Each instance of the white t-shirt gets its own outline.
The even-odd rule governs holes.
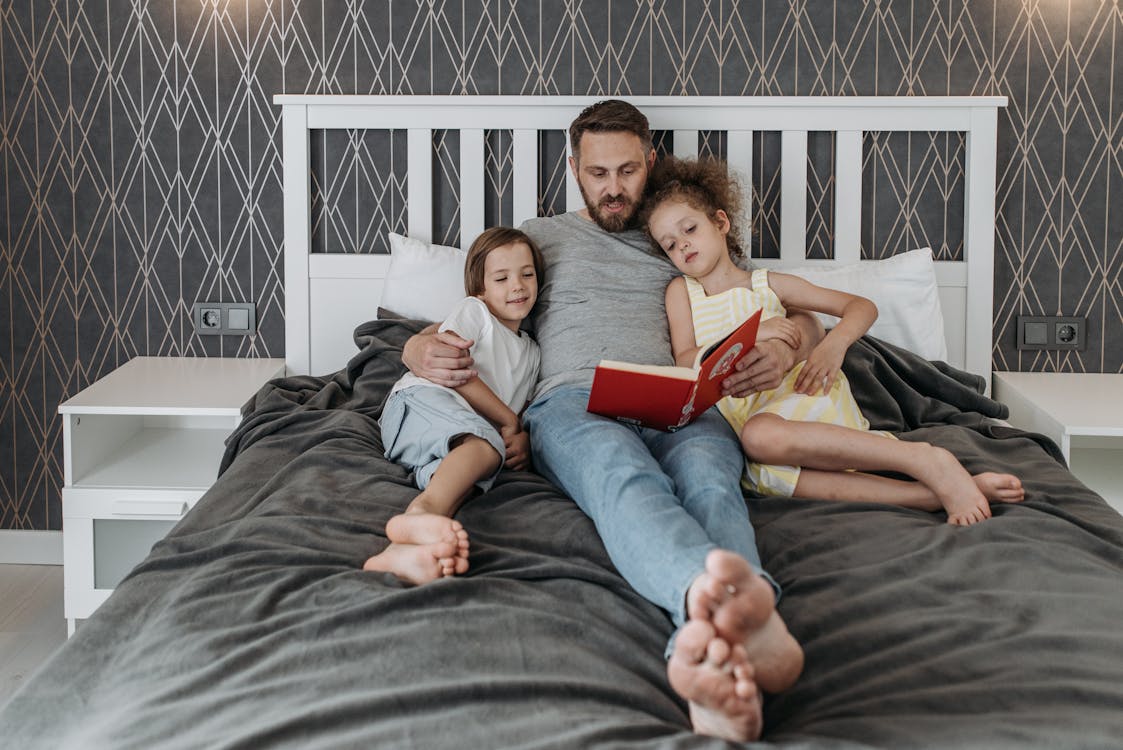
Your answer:
[[[475,341],[470,351],[480,378],[494,393],[516,413],[520,412],[528,401],[537,379],[540,363],[540,351],[536,342],[527,333],[512,331],[495,318],[482,300],[475,297],[467,297],[460,301],[440,327],[440,331],[452,331],[463,338]],[[391,393],[414,386],[444,387],[408,372],[392,388]],[[454,389],[445,389],[450,391],[469,408],[467,403]]]

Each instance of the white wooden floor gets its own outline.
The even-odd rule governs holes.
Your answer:
[[[66,625],[63,615],[63,570],[60,566],[0,564],[0,705],[4,704],[16,690],[66,639]]]

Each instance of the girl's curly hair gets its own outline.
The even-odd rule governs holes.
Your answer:
[[[681,159],[668,155],[658,161],[649,178],[639,218],[645,232],[656,248],[661,250],[646,228],[651,215],[660,204],[668,200],[679,200],[706,214],[712,221],[716,221],[716,211],[723,210],[729,218],[730,226],[726,239],[730,255],[735,261],[745,257],[739,226],[743,207],[742,189],[737,180],[728,174],[726,163],[715,159]]]

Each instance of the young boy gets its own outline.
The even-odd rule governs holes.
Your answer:
[[[514,228],[496,227],[483,232],[470,247],[465,264],[465,297],[439,328],[474,342],[470,350],[478,376],[453,390],[407,372],[393,387],[379,421],[387,458],[411,468],[421,493],[410,503],[405,512],[390,519],[385,530],[391,545],[365,562],[365,570],[390,572],[411,583],[422,584],[441,577],[465,573],[468,568],[468,534],[452,517],[476,485],[486,492],[505,461],[508,468],[521,469],[528,465],[529,439],[518,414],[528,401],[538,376],[540,353],[536,342],[518,329],[537,299],[539,277],[543,264],[539,250],[526,234]]]

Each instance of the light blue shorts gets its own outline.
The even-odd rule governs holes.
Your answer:
[[[420,385],[397,391],[388,398],[379,422],[386,458],[410,469],[414,474],[415,483],[421,490],[426,488],[441,461],[449,454],[451,442],[462,435],[473,435],[490,442],[503,460],[506,449],[502,437],[492,424],[443,388]],[[489,489],[502,467],[502,462],[494,474],[479,481],[477,485],[484,491]]]

